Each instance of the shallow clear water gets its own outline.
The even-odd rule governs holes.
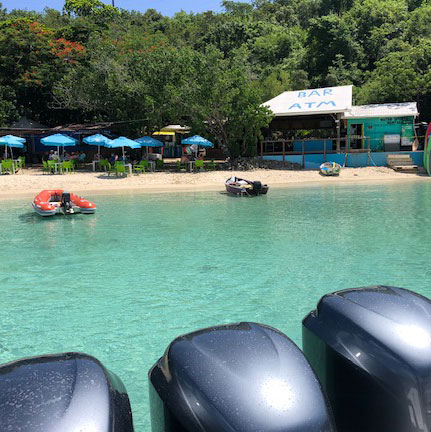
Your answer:
[[[148,402],[147,371],[162,354],[171,340],[181,334],[208,326],[245,320],[260,322],[279,328],[300,345],[301,319],[325,293],[340,289],[375,284],[391,284],[409,288],[430,297],[431,231],[428,224],[431,214],[431,184],[411,183],[406,185],[356,186],[332,186],[303,189],[272,189],[266,197],[236,198],[217,193],[108,196],[85,197],[96,201],[98,214],[43,219],[32,213],[28,199],[0,202],[0,363],[31,355],[69,351],[81,351],[94,355],[123,379],[130,394],[137,432],[150,431]]]

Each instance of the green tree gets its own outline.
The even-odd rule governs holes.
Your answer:
[[[15,93],[11,87],[7,86],[0,86],[0,126],[5,127],[9,126],[12,122],[18,119],[18,113],[16,97]]]
[[[99,0],[65,0],[63,10],[70,15],[94,17],[98,19],[101,23],[104,21],[113,19],[119,15],[119,10],[115,7],[111,5],[108,5]]]
[[[426,117],[431,115],[430,109],[428,101],[431,96],[431,40],[423,40],[419,45],[413,46],[406,44],[402,52],[393,52],[377,62],[375,70],[369,74],[369,76],[365,83],[359,90],[357,96],[358,103],[384,103],[414,101],[418,102],[422,113]]]
[[[308,47],[307,60],[308,58],[307,69],[310,75],[314,77],[313,83],[318,84],[322,84],[328,73],[329,69],[340,55],[343,58],[345,63],[350,64],[354,63],[359,64],[364,60],[365,55],[360,44],[357,40],[357,30],[355,25],[348,23],[345,19],[334,14],[311,20],[308,35],[307,45]]]
[[[231,59],[224,59],[220,52],[210,47],[204,55],[200,56],[198,66],[194,71],[198,73],[192,85],[186,88],[186,108],[191,114],[190,120],[196,130],[203,129],[214,137],[226,154],[233,158],[241,156],[255,156],[258,141],[261,136],[261,129],[267,126],[271,118],[270,112],[265,108],[261,106],[261,95],[249,77],[243,61],[243,54],[240,49]]]

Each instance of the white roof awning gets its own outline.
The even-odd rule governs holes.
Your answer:
[[[352,109],[352,85],[347,86],[329,87],[325,88],[291,91],[285,92],[262,104],[270,109],[276,117],[336,113],[343,113]]]
[[[406,102],[404,103],[373,104],[367,105],[357,106],[353,106],[351,110],[343,115],[343,119],[367,118],[378,117],[404,117],[411,116],[415,117],[419,115],[416,102]]]

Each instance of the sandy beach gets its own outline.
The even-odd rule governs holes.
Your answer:
[[[44,189],[66,189],[73,192],[82,193],[143,193],[184,192],[210,190],[215,191],[224,191],[224,182],[228,177],[235,175],[253,180],[259,180],[263,183],[267,183],[271,187],[315,186],[349,183],[361,183],[366,182],[377,183],[384,182],[431,181],[430,177],[414,174],[398,173],[386,167],[368,167],[364,168],[344,168],[339,177],[322,177],[317,170],[290,171],[284,170],[257,170],[245,172],[225,171],[217,171],[197,173],[189,173],[159,172],[128,176],[124,178],[97,172],[77,172],[72,174],[58,175],[52,175],[42,174],[40,169],[27,169],[15,175],[0,175],[0,199],[19,197],[33,196]]]

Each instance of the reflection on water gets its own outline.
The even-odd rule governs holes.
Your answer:
[[[28,201],[5,201],[0,208],[0,282],[2,289],[0,308],[0,361],[4,362],[28,355],[69,351],[83,351],[96,356],[123,379],[131,396],[137,432],[150,430],[146,375],[149,368],[161,355],[171,340],[180,334],[212,325],[242,321],[260,322],[279,328],[300,345],[301,320],[325,293],[339,289],[379,283],[407,287],[429,297],[431,230],[427,229],[431,211],[431,195],[430,184],[410,184],[403,186],[335,186],[307,189],[273,189],[264,197],[242,199],[215,192],[181,194],[141,195],[86,197],[96,203],[98,211],[93,215],[58,216],[44,219],[30,212]]]

